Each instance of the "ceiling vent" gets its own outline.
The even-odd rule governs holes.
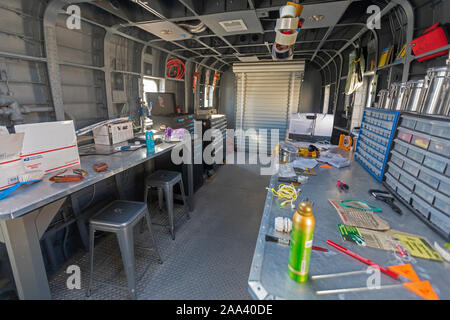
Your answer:
[[[237,20],[220,21],[219,23],[226,32],[237,32],[249,30],[242,19],[239,19]]]
[[[259,61],[259,58],[256,56],[255,55],[251,56],[242,56],[236,55],[237,58],[242,62],[255,62]]]
[[[175,24],[169,21],[158,21],[156,22],[151,22],[141,23],[137,24],[138,27],[157,36],[162,39],[168,41],[175,41],[188,39],[193,36],[189,32]]]

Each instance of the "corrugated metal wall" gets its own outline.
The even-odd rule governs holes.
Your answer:
[[[0,0],[0,52],[4,53],[0,55],[0,94],[10,95],[16,98],[22,106],[32,108],[53,108],[50,92],[46,65],[45,61],[45,52],[42,20],[47,1],[22,1]],[[53,120],[54,116],[52,112],[32,112],[25,115],[25,121],[29,123]],[[6,118],[0,116],[0,125],[10,124]],[[18,59],[17,56],[33,56],[36,59]]]

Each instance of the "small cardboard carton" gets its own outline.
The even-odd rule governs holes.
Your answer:
[[[117,123],[111,123],[98,127],[93,130],[94,140],[95,144],[104,145],[112,145],[129,140],[130,139],[134,138],[133,125],[132,121],[122,121]]]
[[[23,132],[16,134],[8,134],[0,135],[0,190],[8,188],[18,183],[18,176],[24,173],[24,169],[23,162],[20,156],[23,144],[24,136]]]
[[[47,173],[63,169],[80,164],[80,160],[78,151],[77,142],[73,121],[61,121],[40,123],[19,125],[14,126],[16,133],[25,133],[21,156],[26,171],[33,170],[40,170]]]

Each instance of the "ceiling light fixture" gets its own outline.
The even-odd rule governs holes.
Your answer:
[[[322,19],[323,21],[324,15],[313,15],[309,17],[310,21],[317,22],[321,21]]]

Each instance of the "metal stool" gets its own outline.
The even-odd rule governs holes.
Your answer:
[[[166,206],[169,218],[170,228],[171,233],[173,241],[175,238],[174,228],[173,195],[173,187],[178,183],[180,187],[183,203],[188,219],[190,218],[188,210],[186,210],[187,206],[183,183],[181,173],[172,171],[158,170],[147,177],[145,182],[144,201],[146,204],[148,197],[149,189],[153,187],[158,188],[158,194],[159,208],[162,209],[163,197],[163,192],[166,202]]]
[[[116,234],[119,244],[130,294],[133,299],[137,299],[136,290],[135,267],[134,244],[133,229],[138,222],[145,218],[150,233],[152,244],[155,248],[159,262],[162,263],[161,257],[155,242],[151,228],[151,222],[149,212],[146,203],[130,201],[117,200],[112,202],[92,218],[89,223],[90,227],[90,276],[89,283],[86,295],[90,296],[93,278],[94,258],[94,251],[95,231],[111,232]]]

